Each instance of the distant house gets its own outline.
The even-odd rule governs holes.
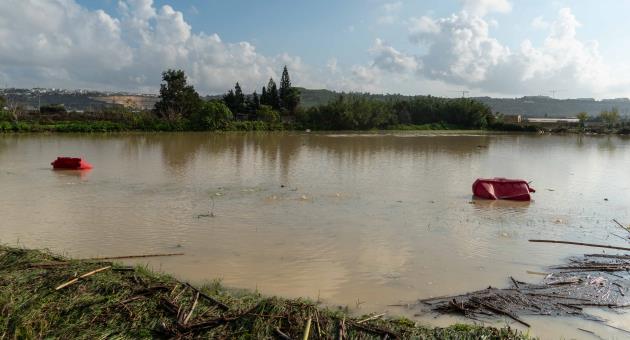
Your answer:
[[[576,118],[536,118],[532,117],[526,119],[526,123],[530,125],[541,126],[551,127],[564,126],[575,126],[579,125],[580,120]]]
[[[520,115],[503,115],[503,123],[510,124],[520,124],[522,121],[522,116]]]

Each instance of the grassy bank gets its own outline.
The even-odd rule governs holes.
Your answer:
[[[395,338],[449,339],[522,339],[527,338],[509,329],[482,328],[477,326],[457,325],[446,328],[431,328],[419,326],[412,321],[400,318],[390,319],[375,318],[365,321],[368,317],[350,317],[343,311],[323,308],[308,300],[265,297],[253,292],[228,290],[216,282],[197,288],[165,275],[153,273],[141,267],[132,268],[111,262],[79,260],[71,260],[45,252],[0,246],[0,338],[182,338],[258,338],[301,339],[307,331],[310,339],[354,338],[370,339]],[[92,274],[76,281],[71,280],[86,273]]]
[[[154,132],[193,131],[199,131],[183,123],[162,121],[163,120],[145,120],[147,121],[129,122],[99,121],[63,121],[44,123],[25,121],[17,123],[11,122],[0,122],[0,133],[34,133],[38,132],[59,133],[80,133],[137,131]],[[306,128],[293,124],[271,123],[260,121],[232,121],[215,131],[272,131],[297,130],[302,131]],[[462,130],[470,130],[471,128],[451,124],[439,123],[417,125],[411,124],[399,124],[388,126],[385,130],[412,131]],[[486,129],[490,131],[537,132],[536,128],[529,126],[522,127],[517,125],[509,125],[497,124]]]
[[[51,123],[44,123],[25,121],[17,123],[11,122],[0,122],[0,133],[23,132],[76,133],[109,132],[140,131],[151,132],[196,131],[182,122],[170,122],[158,120],[146,120],[148,121],[130,122],[96,121],[62,121]],[[234,121],[220,129],[222,131],[281,131],[287,128],[292,128],[279,123],[269,123],[261,121]]]

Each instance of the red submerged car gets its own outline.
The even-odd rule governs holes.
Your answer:
[[[523,201],[530,201],[531,197],[530,193],[536,192],[533,188],[529,187],[529,183],[524,180],[518,179],[492,178],[494,179],[478,179],[473,183],[472,188],[474,196],[481,198],[495,200],[499,199]]]
[[[71,170],[83,170],[92,169],[92,165],[84,160],[80,158],[66,157],[59,157],[51,163],[53,169],[57,169],[62,170],[60,169]]]

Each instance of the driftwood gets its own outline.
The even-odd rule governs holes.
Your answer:
[[[319,314],[317,310],[315,310],[315,317],[318,334],[319,339],[320,338],[322,337],[320,325],[319,320]]]
[[[59,290],[71,285],[77,282],[81,279],[83,279],[93,275],[97,273],[111,268],[111,266],[107,266],[100,268],[84,274],[67,282],[62,284],[55,288],[55,290]]]
[[[225,311],[229,310],[229,306],[207,295],[188,283],[185,283],[185,285],[197,293],[202,297],[207,300],[216,305],[220,308]]]
[[[361,320],[356,323],[360,324],[365,323],[365,322],[381,318],[382,317],[388,313],[381,313],[383,314],[374,315],[365,319]]]
[[[548,268],[549,272],[540,283],[530,283],[518,281],[513,277],[509,276],[510,287],[502,289],[492,287],[459,295],[435,297],[419,300],[416,304],[400,305],[404,307],[421,309],[419,315],[427,311],[443,314],[459,314],[477,321],[479,317],[491,317],[506,316],[526,326],[530,325],[519,317],[526,315],[580,316],[587,319],[604,322],[596,316],[587,314],[587,307],[605,307],[614,309],[630,307],[630,301],[626,295],[624,284],[630,277],[630,256],[623,255],[585,254],[584,256],[568,258],[567,264]]]
[[[280,338],[281,339],[287,340],[291,340],[291,337],[287,335],[283,332],[280,330],[281,329],[277,327],[273,329]]]
[[[306,324],[303,337],[302,339],[304,340],[308,340],[310,333],[310,331],[312,320],[313,319],[309,317],[306,323]]]
[[[625,231],[629,233],[630,233],[630,230],[624,226],[619,222],[615,219],[611,220],[615,223],[621,228]]]
[[[513,314],[507,311],[501,309],[488,303],[484,302],[479,299],[475,297],[471,297],[471,301],[475,302],[484,307],[494,312],[505,315],[522,324],[526,326],[527,327],[532,327],[527,323],[523,321]]]
[[[288,335],[283,332],[277,327],[274,330],[276,334],[277,335],[282,339],[287,340],[291,340],[291,339]]]
[[[619,250],[630,251],[630,248],[626,247],[622,247],[607,245],[593,244],[589,243],[575,242],[570,241],[548,240],[540,240],[532,239],[528,242],[547,243],[568,244],[572,245],[576,245],[592,247],[604,248],[613,249]]]
[[[339,337],[338,335],[339,340],[342,340],[346,338],[345,331],[345,316],[339,323]]]
[[[195,299],[191,308],[189,312],[183,322],[184,325],[187,324],[193,314],[198,302],[200,293],[198,292],[196,293]]]
[[[584,257],[599,257],[603,258],[622,259],[626,259],[630,260],[630,255],[618,255],[600,254],[585,254]]]
[[[185,255],[184,253],[166,253],[162,254],[152,254],[130,255],[121,256],[105,257],[96,257],[92,258],[82,259],[80,260],[87,261],[99,261],[103,260],[124,259],[142,258],[157,257],[179,256]]]

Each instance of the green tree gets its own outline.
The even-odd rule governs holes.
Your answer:
[[[245,97],[238,81],[235,85],[234,90],[230,89],[227,94],[223,95],[223,100],[228,107],[232,112],[239,113],[243,112],[245,109]]]
[[[264,86],[263,86],[261,91],[260,102],[261,105],[269,105],[269,97],[267,93],[266,87]]]
[[[260,99],[256,91],[254,91],[252,95],[252,99],[251,101],[253,110],[255,111],[259,109],[261,102],[260,104]]]
[[[267,101],[264,105],[269,105],[275,110],[279,110],[280,108],[280,101],[278,89],[276,84],[272,77],[270,79],[267,85],[266,91],[267,97]]]
[[[605,111],[600,112],[600,118],[607,124],[609,128],[613,128],[619,120],[620,119],[619,114],[619,112],[617,108],[613,108],[609,111],[603,110]]]
[[[291,87],[287,92],[284,100],[284,104],[286,109],[291,115],[295,115],[297,109],[300,103],[301,95],[300,97],[300,92],[297,88],[293,87]]]
[[[10,119],[9,113],[5,111],[6,99],[2,96],[0,96],[0,122],[7,120],[11,120]]]
[[[231,109],[235,108],[236,106],[236,97],[233,90],[231,89],[223,96],[223,100],[226,105]]]
[[[270,106],[266,105],[261,105],[257,112],[258,117],[259,119],[269,123],[275,123],[280,121],[280,117],[279,113]]]
[[[279,95],[281,106],[284,110],[285,109],[289,110],[288,106],[289,92],[292,88],[290,78],[286,64],[283,69],[283,70],[280,82]]]
[[[280,108],[287,111],[290,115],[294,115],[297,108],[300,102],[300,92],[297,88],[292,87],[288,70],[285,64],[282,74],[280,83],[279,94]]]
[[[203,103],[199,111],[193,115],[192,123],[195,130],[219,130],[228,128],[233,118],[233,114],[225,103],[220,100],[212,100]]]
[[[240,84],[237,82],[235,85],[234,92],[237,108],[238,110],[242,110],[244,106],[245,101],[245,97],[241,88]]]
[[[581,128],[583,129],[585,126],[585,122],[588,120],[589,116],[587,112],[580,112],[576,116],[579,121],[580,127]]]
[[[177,120],[183,118],[188,118],[200,108],[202,101],[192,85],[187,85],[187,78],[183,70],[174,70],[170,69],[162,73],[162,78],[163,82],[160,85],[160,100],[155,104],[154,111],[159,117],[167,119],[171,121]]]

